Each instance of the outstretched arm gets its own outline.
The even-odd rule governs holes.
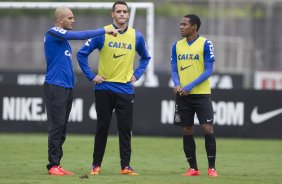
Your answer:
[[[74,31],[67,31],[67,33],[66,33],[64,38],[68,40],[83,40],[88,39],[101,35],[105,34],[105,30],[104,28],[100,28],[96,30]]]
[[[74,31],[70,31],[62,29],[57,27],[53,27],[47,32],[50,34],[56,37],[61,38],[61,40],[84,40],[89,39],[94,37],[99,36],[106,34],[109,34],[115,36],[117,35],[119,30],[109,28],[109,29],[100,28],[95,30]]]

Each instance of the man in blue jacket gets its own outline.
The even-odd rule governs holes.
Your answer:
[[[47,67],[44,85],[44,93],[47,112],[48,126],[48,158],[49,162],[47,166],[48,174],[53,175],[69,175],[74,173],[67,171],[60,166],[60,161],[63,155],[63,151],[62,146],[66,137],[66,129],[70,112],[71,110],[73,98],[74,76],[72,61],[72,50],[68,40],[82,40],[91,38],[99,35],[103,35],[106,33],[116,36],[118,31],[114,29],[107,29],[101,28],[96,30],[78,31],[70,31],[72,28],[75,21],[72,11],[66,7],[60,7],[55,10],[55,26],[51,28],[46,32],[44,40],[44,49]]]

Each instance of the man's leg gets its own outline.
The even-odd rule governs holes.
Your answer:
[[[133,115],[134,95],[123,94],[119,94],[116,98],[116,112],[118,124],[119,137],[120,153],[121,165],[121,169],[124,169],[125,167],[130,165],[131,151],[131,135],[132,133]]]
[[[185,176],[196,176],[200,175],[200,171],[198,169],[196,155],[196,146],[195,141],[193,135],[194,122],[194,118],[195,112],[193,104],[194,104],[194,97],[190,95],[191,96],[176,96],[176,99],[178,107],[178,111],[180,115],[182,130],[183,128],[183,147],[185,155],[190,167],[184,174],[181,175]]]
[[[67,101],[66,111],[65,118],[65,122],[63,132],[61,139],[61,148],[62,148],[63,145],[65,141],[66,137],[66,133],[69,117],[71,111],[73,99],[73,93],[72,89],[68,89],[67,96],[68,96]],[[63,149],[61,149],[61,159],[63,155]]]
[[[47,165],[47,169],[49,170],[54,166],[59,166],[60,164],[60,160],[62,156],[62,136],[64,131],[65,125],[65,116],[66,112],[67,100],[68,97],[65,88],[53,85],[45,84],[44,85],[44,90],[46,106],[48,123],[48,156],[49,164]]]
[[[207,124],[202,124],[201,126],[204,132],[205,138],[205,145],[207,156],[209,168],[211,168],[215,169],[216,150],[216,142],[213,131],[213,125]]]
[[[107,141],[109,126],[110,128],[110,123],[112,115],[112,112],[114,108],[114,104],[113,97],[111,92],[96,90],[95,93],[95,97],[97,116],[97,123],[96,130],[94,147],[93,160],[93,166],[101,166],[101,165],[105,151]]]
[[[198,170],[197,162],[196,157],[196,146],[195,141],[193,135],[193,126],[189,126],[191,127],[183,127],[183,146],[184,152],[186,156],[188,162],[190,166],[190,168],[197,170]]]
[[[211,97],[210,95],[204,95],[198,100],[197,109],[197,115],[200,122],[200,124],[205,136],[205,145],[209,168],[208,169],[208,175],[214,177],[218,176],[217,175],[215,168],[216,152],[216,141],[214,136],[213,123],[213,109]]]

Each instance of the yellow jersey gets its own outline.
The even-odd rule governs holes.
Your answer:
[[[188,44],[186,38],[185,38],[176,42],[176,55],[178,74],[180,79],[180,83],[181,87],[183,87],[187,85],[199,77],[204,71],[205,70],[204,65],[204,46],[205,42],[207,39],[203,37],[199,36],[191,45]],[[209,78],[196,86],[190,91],[190,94],[211,94],[210,83],[210,78]]]
[[[98,75],[105,77],[107,82],[112,82],[127,83],[130,79],[132,77],[134,69],[133,70],[134,61],[136,50],[136,37],[135,30],[129,26],[127,30],[124,34],[119,34],[115,37],[109,34],[105,34],[105,39],[104,44],[102,48],[99,53],[99,60]],[[105,26],[105,28],[110,28],[114,29],[114,27],[111,23],[111,25]]]

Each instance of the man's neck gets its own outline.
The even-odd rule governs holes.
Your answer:
[[[186,40],[189,41],[187,42],[195,40],[198,36],[198,33],[193,33],[195,34],[189,35],[187,38],[186,36]]]
[[[55,27],[62,28],[63,28],[61,24],[59,23],[55,23]]]
[[[126,24],[117,24],[115,21],[114,24],[117,28],[122,30],[122,31],[126,29],[128,25]]]

